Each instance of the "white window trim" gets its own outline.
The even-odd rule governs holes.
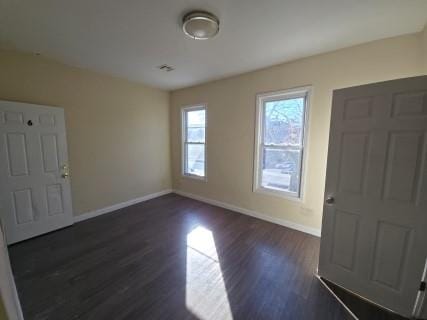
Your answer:
[[[284,90],[257,94],[256,99],[256,115],[255,138],[254,170],[253,175],[254,179],[253,188],[253,192],[281,197],[291,201],[304,202],[305,189],[306,183],[306,170],[308,158],[308,140],[310,104],[312,92],[312,86],[305,86]],[[275,100],[284,96],[287,98],[300,97],[302,94],[306,96],[306,102],[304,118],[304,128],[302,142],[302,155],[300,179],[300,191],[298,196],[294,193],[281,190],[276,190],[272,188],[266,188],[261,185],[262,173],[261,169],[262,163],[261,155],[262,156],[261,146],[263,129],[263,106],[266,101]]]
[[[201,103],[199,104],[195,104],[190,106],[186,106],[181,108],[181,177],[207,182],[207,128],[208,120],[207,103]],[[205,160],[204,177],[185,172],[186,156],[185,146],[186,140],[186,121],[185,116],[186,112],[191,111],[196,111],[199,110],[205,110],[205,125],[204,160]]]

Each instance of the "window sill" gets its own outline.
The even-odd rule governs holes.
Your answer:
[[[270,196],[278,197],[287,200],[299,203],[304,203],[302,195],[298,197],[289,192],[273,189],[261,187],[258,187],[253,190],[254,193],[257,193]]]
[[[203,182],[207,182],[207,180],[206,176],[204,177],[199,176],[195,175],[187,174],[181,174],[181,177],[184,178],[185,178],[189,179]]]

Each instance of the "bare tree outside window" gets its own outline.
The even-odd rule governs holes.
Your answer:
[[[281,95],[273,94],[271,98],[267,95],[259,101],[259,126],[261,130],[258,152],[260,156],[258,165],[259,171],[259,179],[258,183],[259,187],[266,189],[285,192],[289,195],[299,198],[301,186],[301,175],[304,141],[305,117],[307,98],[307,91],[303,91],[300,95],[294,93]]]

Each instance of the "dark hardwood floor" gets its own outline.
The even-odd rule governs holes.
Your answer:
[[[76,224],[71,227],[29,240],[10,247],[10,257],[24,313],[26,319],[201,319],[352,319],[345,309],[341,306],[313,274],[317,265],[319,250],[319,239],[303,233],[173,194],[161,197]]]
[[[322,279],[325,283],[339,298],[360,320],[367,320],[371,319],[380,320],[409,320],[409,319],[399,315],[363,299],[356,295],[325,279]]]

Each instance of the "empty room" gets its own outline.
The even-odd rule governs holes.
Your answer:
[[[0,0],[0,320],[289,320],[398,320],[427,318],[427,0],[204,0],[42,1]]]

